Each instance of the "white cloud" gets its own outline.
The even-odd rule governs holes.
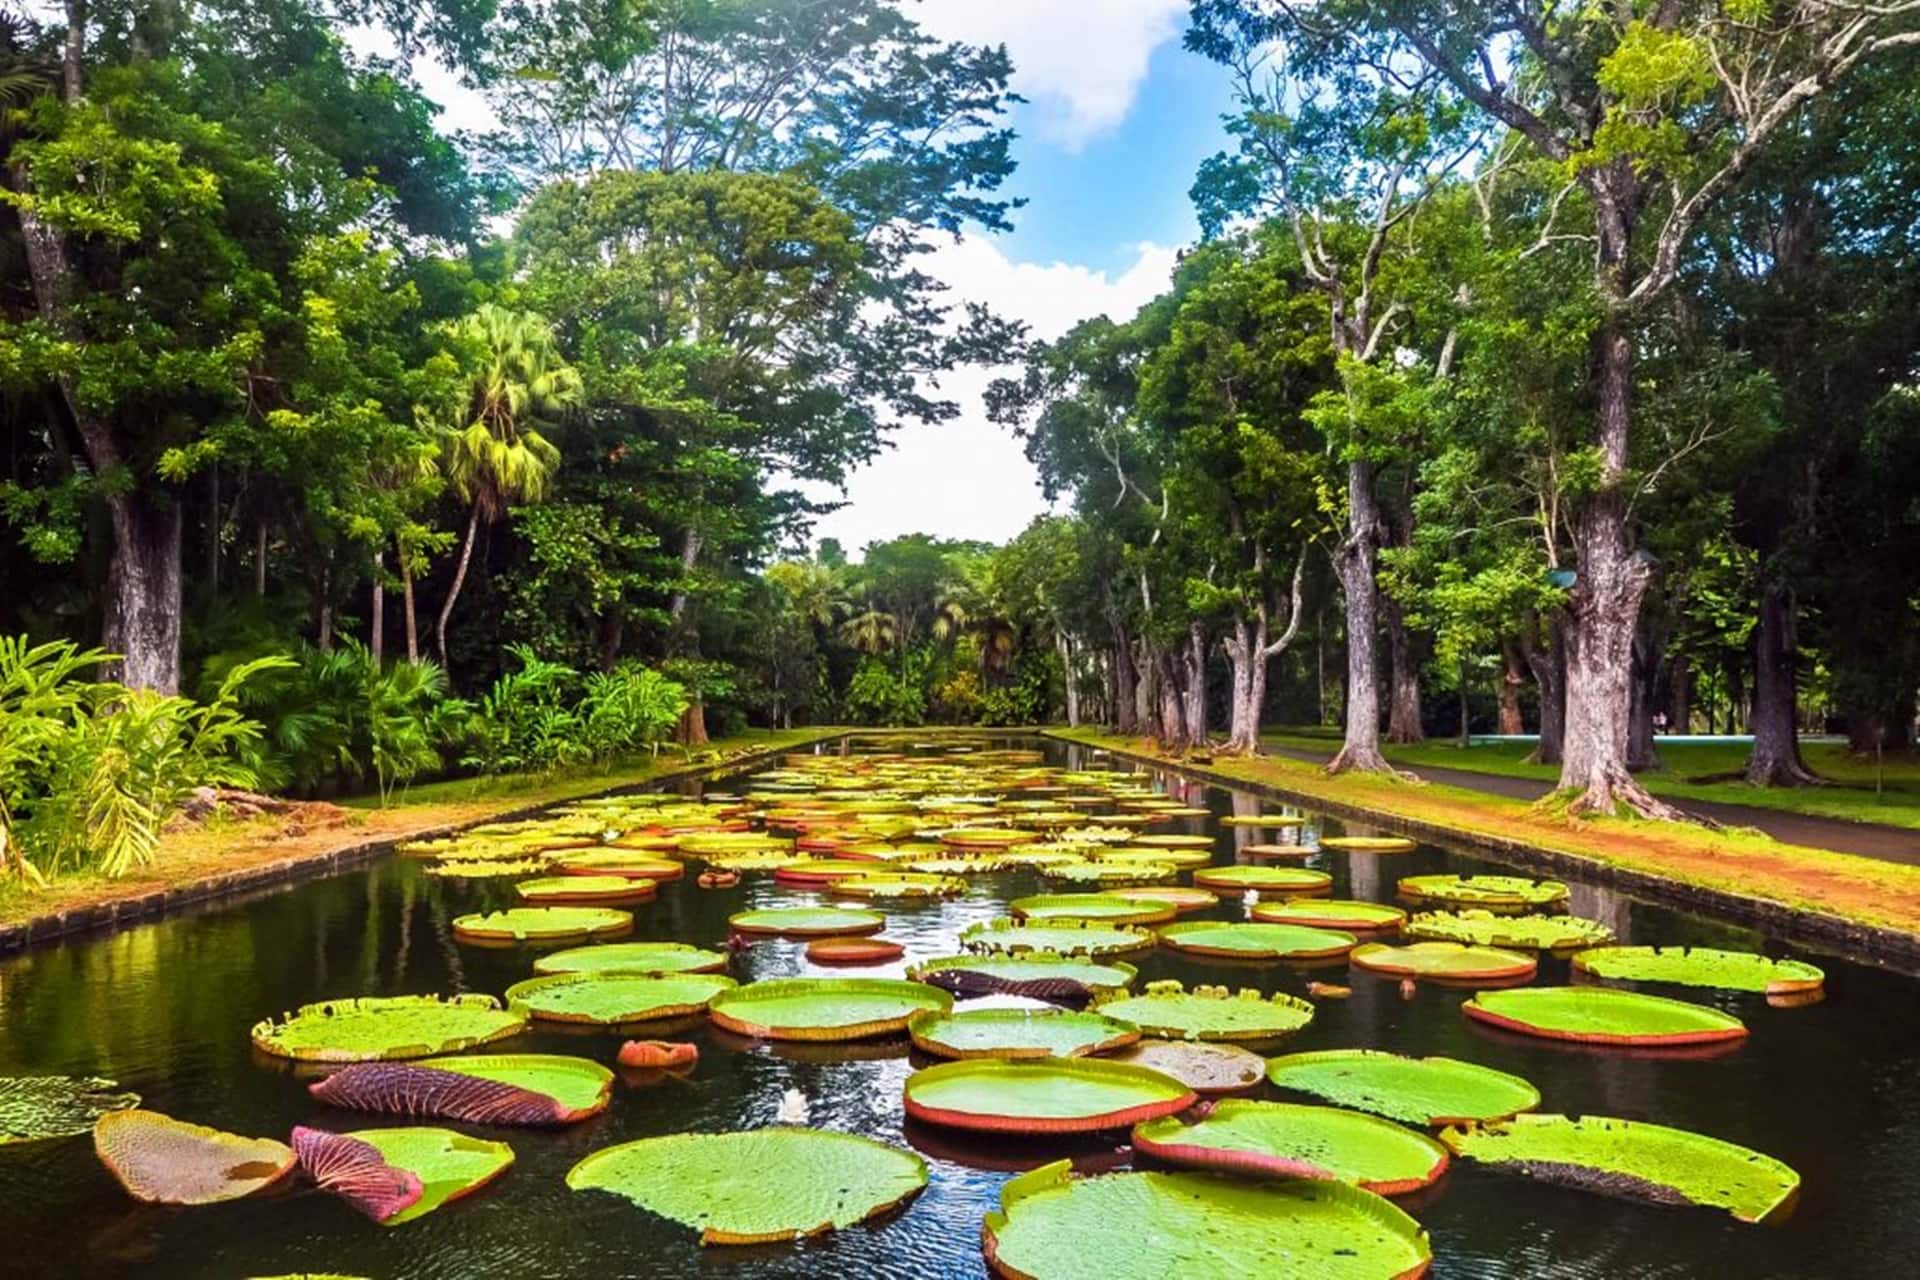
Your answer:
[[[982,397],[991,380],[1011,370],[968,368],[949,375],[941,381],[940,393],[962,406],[958,419],[938,426],[907,426],[892,436],[894,447],[851,476],[844,496],[822,487],[808,490],[818,501],[842,497],[849,504],[819,521],[814,537],[834,537],[855,554],[868,543],[918,531],[945,537],[1003,542],[1016,535],[1046,507],[1020,441],[987,418]],[[1133,262],[1114,276],[1073,263],[1036,264],[1011,261],[989,238],[967,237],[929,256],[928,271],[953,286],[956,297],[986,303],[1001,315],[1026,322],[1036,338],[1055,339],[1080,320],[1099,314],[1125,320],[1166,288],[1179,251],[1152,243],[1138,245]]]
[[[1015,67],[1014,87],[1037,107],[1036,133],[1070,150],[1124,120],[1145,77],[1153,50],[1181,30],[1189,0],[924,0],[909,10],[925,30],[943,40],[1007,46]]]

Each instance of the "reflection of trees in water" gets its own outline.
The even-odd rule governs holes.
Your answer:
[[[1622,892],[1613,888],[1570,881],[1569,909],[1571,914],[1603,923],[1613,930],[1617,938],[1624,942],[1631,939],[1632,900]]]

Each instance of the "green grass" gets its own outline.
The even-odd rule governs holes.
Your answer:
[[[1674,741],[1662,738],[1657,744],[1663,767],[1639,775],[1653,793],[1673,799],[1743,805],[1838,819],[1920,829],[1920,755],[1909,752],[1889,757],[1885,763],[1883,795],[1874,793],[1875,761],[1850,754],[1843,742],[1804,742],[1802,752],[1808,766],[1835,785],[1803,788],[1760,788],[1719,776],[1738,773],[1746,763],[1748,748],[1744,741]],[[1394,762],[1411,768],[1438,767],[1554,782],[1559,767],[1526,763],[1531,742],[1477,742],[1463,750],[1452,740],[1435,739],[1418,745],[1385,745],[1385,754]],[[1339,742],[1339,731],[1321,727],[1293,727],[1263,733],[1267,746],[1332,754]]]

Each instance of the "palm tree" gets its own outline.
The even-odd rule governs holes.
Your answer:
[[[847,620],[842,627],[842,633],[850,644],[861,653],[871,656],[877,656],[893,646],[898,634],[898,625],[893,614],[870,606],[867,610]]]
[[[442,664],[447,663],[447,624],[466,577],[479,524],[497,520],[511,504],[541,502],[560,463],[560,453],[538,429],[583,402],[584,394],[581,376],[561,358],[550,325],[542,316],[486,304],[456,322],[449,336],[471,363],[443,436],[442,463],[455,492],[472,507],[454,578],[437,620],[436,636]]]

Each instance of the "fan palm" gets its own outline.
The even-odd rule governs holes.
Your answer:
[[[442,464],[456,493],[470,505],[469,519],[453,580],[437,620],[436,637],[442,662],[447,661],[447,622],[463,587],[479,524],[496,520],[510,505],[543,501],[560,463],[560,453],[540,430],[583,401],[584,389],[579,373],[562,359],[550,326],[542,316],[486,304],[456,322],[450,336],[472,362],[443,440]]]
[[[842,627],[843,635],[855,649],[870,656],[877,656],[893,646],[898,633],[897,623],[893,614],[870,606],[867,610],[847,620]]]

